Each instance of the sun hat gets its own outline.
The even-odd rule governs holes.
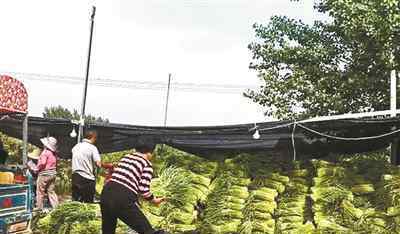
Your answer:
[[[35,160],[39,159],[40,153],[41,153],[40,149],[36,148],[31,152],[27,154],[29,155],[27,155],[29,159],[30,158]]]
[[[58,151],[57,150],[57,140],[53,137],[45,137],[40,139],[44,146],[50,150],[54,152]]]

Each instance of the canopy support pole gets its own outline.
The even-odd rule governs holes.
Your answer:
[[[23,165],[26,165],[27,161],[28,145],[28,115],[27,113],[24,117],[23,124],[23,134],[22,132],[23,140],[23,153],[22,157],[23,161]]]

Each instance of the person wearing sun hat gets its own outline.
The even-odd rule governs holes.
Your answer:
[[[36,166],[35,171],[38,175],[37,182],[37,189],[36,193],[37,207],[43,210],[44,206],[44,197],[47,195],[52,208],[55,208],[58,204],[58,199],[57,195],[55,191],[56,173],[57,161],[57,140],[53,137],[46,137],[41,139],[40,140],[44,147],[44,148],[39,157],[38,162]]]
[[[35,148],[33,151],[29,152],[27,156],[28,156],[29,159],[34,160],[38,160],[41,152],[40,149],[36,148]]]

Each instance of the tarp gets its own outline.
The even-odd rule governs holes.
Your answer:
[[[19,81],[9,76],[4,75],[0,75],[0,114],[11,113],[27,113],[28,107],[28,97],[27,92],[23,84]]]
[[[260,133],[260,139],[253,139],[252,135],[255,131],[250,131],[255,124],[247,124],[223,126],[195,127],[159,127],[104,123],[95,123],[87,124],[84,128],[93,128],[99,132],[97,147],[101,153],[115,152],[134,148],[138,139],[142,137],[151,138],[158,143],[167,145],[208,158],[215,158],[222,154],[235,154],[245,152],[262,152],[266,154],[273,154],[282,157],[301,159],[318,158],[333,153],[354,153],[372,151],[387,147],[394,138],[399,136],[398,132],[393,130],[400,127],[400,118],[391,118],[387,119],[352,119],[301,123],[283,121],[256,123]],[[29,143],[41,147],[40,137],[53,136],[58,139],[60,155],[64,158],[70,158],[72,148],[76,142],[76,138],[71,138],[70,134],[73,128],[78,129],[76,125],[72,124],[69,120],[59,119],[48,119],[36,117],[29,117]],[[20,139],[22,138],[22,118],[17,117],[0,120],[0,131],[10,136]],[[370,138],[368,137],[382,135],[383,136]],[[366,139],[358,139],[362,136]]]

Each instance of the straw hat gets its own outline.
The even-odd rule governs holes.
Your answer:
[[[35,160],[39,159],[40,153],[41,153],[40,149],[36,148],[32,151],[33,152],[28,153],[28,158],[34,159]]]
[[[58,151],[57,150],[57,140],[53,137],[45,137],[47,138],[42,138],[40,139],[44,146],[54,152]]]

